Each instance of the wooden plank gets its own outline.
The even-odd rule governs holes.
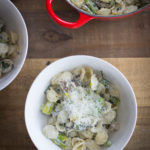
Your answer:
[[[36,149],[32,143],[28,135],[25,127],[24,116],[24,107],[27,93],[32,83],[35,78],[43,68],[45,68],[48,63],[58,59],[27,59],[25,64],[21,72],[12,84],[0,92],[0,132],[2,136],[0,136],[0,150],[25,150],[27,149],[32,150]],[[137,98],[138,106],[138,119],[136,129],[132,138],[127,146],[124,150],[149,150],[150,148],[149,137],[150,139],[150,94],[149,90],[150,88],[150,84],[149,80],[150,74],[150,68],[149,66],[150,62],[150,58],[104,58],[118,68],[126,76],[133,87]]]
[[[61,27],[51,20],[46,10],[45,5],[45,0],[12,0],[18,7],[21,11],[24,17],[28,27],[30,44],[29,49],[28,57],[33,58],[45,58],[49,57],[53,58],[58,57],[58,58],[63,57],[69,55],[80,54],[84,54],[93,55],[99,57],[150,57],[150,18],[150,10],[144,12],[138,15],[124,19],[116,21],[106,21],[94,20],[90,22],[81,28],[76,30],[72,30]],[[78,13],[69,6],[62,0],[54,0],[54,9],[58,15],[67,20],[74,20],[78,18]]]
[[[150,148],[149,138],[150,136],[150,126],[146,126],[142,125],[143,126],[136,126],[135,132],[134,132],[133,136],[128,144],[124,150],[149,150]]]

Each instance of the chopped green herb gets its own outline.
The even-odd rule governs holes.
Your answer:
[[[115,0],[111,0],[110,5],[113,6],[115,5]]]
[[[110,104],[111,102],[113,107],[117,106],[120,100],[118,99],[120,98],[114,97],[111,96],[109,102],[110,100]]]
[[[109,147],[110,145],[111,147],[112,143],[110,140],[107,140],[105,144],[103,145]]]
[[[101,111],[101,109],[100,108],[97,109],[98,111],[99,114]]]
[[[8,41],[1,39],[0,38],[0,43],[8,43]]]
[[[97,101],[100,102],[103,106],[104,104],[104,98],[100,97],[101,98]]]
[[[95,13],[98,11],[98,8],[95,3],[91,0],[85,0],[86,5],[87,5],[92,12]]]
[[[101,82],[108,90],[111,86],[111,82],[103,78],[101,81]]]

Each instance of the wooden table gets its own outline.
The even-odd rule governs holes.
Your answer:
[[[71,30],[63,28],[59,26],[51,20],[45,9],[45,0],[12,0],[21,11],[26,21],[29,33],[29,48],[28,57],[24,66],[21,72],[14,82],[2,91],[0,93],[0,150],[32,150],[36,149],[31,141],[25,128],[24,113],[24,108],[26,96],[30,86],[37,75],[46,65],[47,61],[51,62],[55,60],[54,58],[59,58],[70,55],[79,54],[86,54],[104,58],[122,71],[128,79],[133,87],[137,98],[138,108],[138,119],[136,129],[132,138],[125,149],[126,150],[150,150],[150,91],[149,93],[150,85],[150,32],[150,10],[144,12],[138,15],[122,20],[111,22],[93,20],[81,28],[76,30]],[[76,12],[61,0],[54,0],[54,7],[57,14],[67,20],[75,20],[78,16]],[[143,58],[136,58],[141,57]]]

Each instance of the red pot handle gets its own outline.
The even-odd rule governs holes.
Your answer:
[[[61,19],[55,14],[52,8],[52,4],[53,0],[46,0],[46,6],[50,16],[52,17],[54,21],[55,21],[62,26],[67,28],[71,28],[73,29],[81,27],[83,25],[89,21],[93,19],[95,18],[91,16],[89,16],[87,15],[80,12],[79,11],[80,16],[78,20],[75,22],[68,22]]]

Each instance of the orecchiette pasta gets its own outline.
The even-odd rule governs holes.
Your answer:
[[[10,32],[10,40],[12,44],[16,44],[18,40],[18,35],[16,33],[12,32]]]
[[[119,15],[123,14],[124,11],[126,6],[125,5],[125,4],[122,0],[120,3],[116,4],[114,8],[112,10],[112,14],[115,15]]]
[[[9,59],[5,59],[1,61],[1,65],[0,66],[2,70],[2,73],[5,74],[9,72],[10,72],[13,67],[13,61]],[[8,67],[5,67],[6,66]]]
[[[56,139],[59,133],[55,127],[51,125],[46,125],[43,130],[44,135],[48,138],[51,139]]]
[[[125,1],[128,5],[133,4],[134,4],[134,1],[136,0],[125,0]]]
[[[85,72],[84,81],[87,82],[88,82],[90,78],[91,78],[93,74],[93,70],[89,67],[85,67]]]
[[[62,107],[59,103],[55,108],[55,112],[60,112],[62,109]]]
[[[49,100],[51,102],[57,102],[58,101],[60,97],[56,92],[57,91],[53,90],[53,88],[50,88],[50,90],[47,90],[47,100]]]
[[[80,134],[87,139],[92,139],[92,138],[94,134],[89,130],[86,130],[78,133]]]
[[[0,56],[3,58],[5,58],[7,53],[8,53],[9,49],[8,45],[4,43],[0,43]]]
[[[64,132],[65,131],[65,127],[63,126],[58,122],[56,122],[55,126],[56,124],[56,129],[60,132]]]
[[[106,124],[111,124],[111,123],[116,117],[116,112],[112,110],[110,111],[106,114],[105,113],[103,122]]]
[[[73,122],[67,122],[66,125],[67,128],[71,128],[73,126]]]
[[[101,113],[105,114],[111,111],[111,108],[112,104],[111,103],[106,101],[104,104],[104,111]]]
[[[109,101],[110,97],[110,93],[104,93],[104,97],[106,101]]]
[[[74,138],[72,139],[72,143],[73,149],[71,150],[86,150],[86,146],[85,141],[79,138]]]
[[[96,143],[94,140],[91,140],[87,139],[86,141],[86,145],[88,149],[89,150],[100,150],[100,148]]]
[[[119,93],[118,89],[114,87],[110,87],[109,90],[110,95],[114,97],[119,97]]]
[[[149,4],[150,2],[145,0],[141,1],[143,0],[70,0],[70,2],[79,8],[89,13],[90,14],[95,14],[104,16],[119,15],[120,15],[136,11],[137,10],[145,5]]]
[[[96,126],[95,126],[91,128],[91,132],[96,133],[100,132],[101,131],[103,122],[101,121],[99,121]]]
[[[84,0],[72,0],[72,1],[77,7],[81,8],[81,7],[84,2]]]
[[[109,16],[111,13],[111,9],[106,8],[102,8],[96,12],[98,13],[96,14],[104,16]]]
[[[94,73],[91,77],[91,89],[93,90],[97,90],[97,87],[99,83],[98,84],[98,79],[97,79],[95,74]]]
[[[92,68],[85,66],[86,67],[81,66],[70,71],[63,72],[59,74],[52,78],[51,83],[49,87],[45,92],[46,96],[46,104],[42,105],[41,109],[44,114],[49,115],[48,125],[45,126],[43,130],[44,135],[51,140],[60,147],[65,150],[99,150],[101,145],[110,145],[109,134],[108,136],[109,131],[116,129],[116,112],[118,107],[119,101],[119,93],[115,86],[109,81],[105,79],[104,74],[100,71],[93,70]]]
[[[95,140],[98,145],[103,145],[108,139],[108,134],[107,133],[104,129],[99,132],[97,134],[95,138]]]
[[[79,67],[75,69],[74,68],[73,73],[76,77],[76,79],[79,75],[80,80],[83,81],[85,74],[85,68],[83,67]]]
[[[76,145],[78,143],[82,143],[86,142],[82,139],[78,138],[73,138],[72,141],[72,145]]]
[[[57,118],[57,122],[61,123],[62,124],[67,122],[68,117],[68,113],[66,111],[62,110],[63,111],[60,111]]]
[[[51,82],[53,83],[51,84],[60,84],[60,82],[72,81],[70,80],[72,80],[72,76],[71,72],[65,72],[58,74],[58,75],[53,78],[52,78]]]
[[[96,91],[98,92],[96,93],[103,94],[105,93],[105,87],[102,83],[98,83]]]
[[[55,125],[56,122],[56,118],[52,117],[51,116],[48,120],[48,124],[53,125]]]
[[[67,147],[65,147],[65,150],[71,150],[72,148],[72,141],[70,137],[66,142]]]
[[[72,138],[77,136],[79,134],[75,131],[73,130],[75,129],[69,129],[71,130],[67,131],[67,135]]]

